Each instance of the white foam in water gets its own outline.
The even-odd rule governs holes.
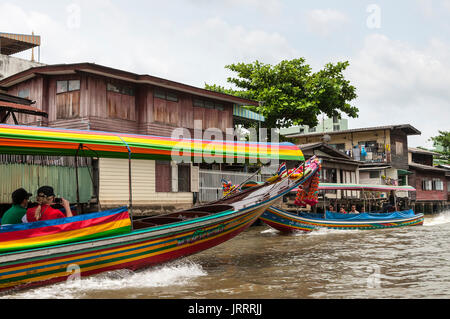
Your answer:
[[[119,270],[105,273],[94,276],[44,287],[33,289],[7,296],[3,296],[2,298],[50,299],[55,298],[71,298],[82,295],[83,293],[91,291],[107,291],[131,288],[136,289],[171,286],[176,285],[183,285],[195,278],[207,275],[201,266],[189,261],[181,261],[173,264],[152,268],[137,273],[127,270]]]
[[[436,216],[432,217],[425,217],[424,224],[422,225],[427,226],[432,226],[445,224],[450,223],[450,211],[448,210],[445,211],[441,213]]]
[[[274,234],[279,232],[277,230],[272,228],[269,228],[265,230],[260,232],[262,233],[261,234],[269,233],[270,234]]]

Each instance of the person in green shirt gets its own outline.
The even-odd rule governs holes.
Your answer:
[[[22,217],[26,214],[26,210],[28,205],[28,201],[32,194],[27,192],[25,189],[21,188],[16,190],[12,193],[12,200],[13,204],[11,208],[5,212],[1,220],[1,224],[4,225],[14,224],[18,224],[22,223]]]

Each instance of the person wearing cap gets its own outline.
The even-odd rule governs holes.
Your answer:
[[[6,211],[1,220],[1,224],[4,225],[14,224],[18,224],[22,223],[22,219],[26,212],[28,204],[28,201],[32,194],[27,192],[24,188],[19,188],[12,193],[12,207]]]
[[[73,216],[71,211],[69,202],[63,198],[61,203],[65,210],[67,215],[55,208],[50,206],[54,204],[55,196],[53,188],[49,186],[43,186],[38,189],[37,194],[37,201],[39,205],[35,207],[28,209],[26,213],[26,218],[27,222],[31,222],[49,220],[68,217],[72,217]]]

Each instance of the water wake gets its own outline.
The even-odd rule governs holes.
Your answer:
[[[158,287],[162,287],[183,285],[192,280],[198,277],[208,275],[201,266],[193,262],[186,260],[148,269],[140,272],[135,272],[128,270],[117,270],[77,280],[68,281],[50,286],[20,292],[7,296],[3,296],[3,298],[21,299],[45,299],[76,298],[86,293],[94,291],[106,291],[130,289],[134,290],[138,289]]]
[[[450,210],[447,210],[433,217],[426,217],[424,221],[424,226],[432,226],[445,224],[450,223]]]

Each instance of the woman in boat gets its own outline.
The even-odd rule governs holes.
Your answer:
[[[349,214],[345,211],[344,207],[340,207],[339,213],[344,214]]]
[[[335,211],[334,207],[331,203],[328,208],[328,211],[331,212],[335,212]]]
[[[360,212],[356,210],[356,205],[352,205],[351,208],[351,212],[350,210],[349,214],[359,214]]]
[[[69,217],[73,216],[71,211],[69,202],[63,198],[61,198],[61,203],[65,210],[66,214],[59,210],[52,207],[51,206],[55,204],[55,196],[53,188],[49,186],[44,186],[39,188],[37,194],[37,199],[38,205],[34,207],[27,210],[26,217],[26,222],[31,222],[55,219]]]

